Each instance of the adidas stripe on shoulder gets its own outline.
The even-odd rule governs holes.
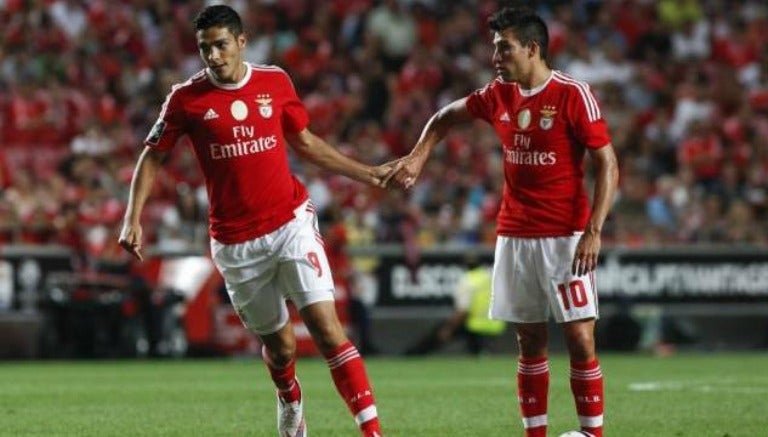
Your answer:
[[[554,71],[553,75],[553,79],[562,84],[574,87],[579,92],[590,122],[594,122],[602,117],[600,109],[595,98],[590,89],[589,85],[585,82],[577,80],[559,71]]]

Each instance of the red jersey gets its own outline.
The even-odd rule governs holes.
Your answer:
[[[469,95],[466,103],[470,114],[491,123],[502,143],[505,180],[502,203],[497,219],[497,231],[499,235],[518,237],[546,237],[567,236],[584,229],[589,219],[590,207],[586,191],[583,185],[583,159],[586,148],[599,148],[610,144],[610,138],[598,104],[587,84],[575,80],[558,71],[553,71],[551,76],[543,85],[531,90],[523,90],[515,83],[508,83],[498,79]]]
[[[307,127],[309,120],[304,106],[297,96],[289,77],[284,70],[273,66],[257,66],[246,63],[247,71],[243,79],[237,84],[218,83],[206,68],[183,83],[174,85],[166,98],[157,121],[145,142],[147,146],[163,151],[171,149],[182,135],[188,135],[205,179],[210,205],[209,211],[210,235],[223,244],[233,244],[259,237],[275,230],[293,218],[293,210],[308,198],[306,188],[290,173],[284,132],[299,132]]]

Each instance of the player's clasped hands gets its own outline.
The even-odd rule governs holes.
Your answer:
[[[373,177],[372,184],[380,188],[391,188],[390,183],[392,178],[402,167],[403,163],[399,160],[394,160],[380,165],[373,168]]]
[[[383,179],[383,188],[392,188],[409,189],[414,185],[423,166],[424,162],[411,155],[405,156],[384,165],[390,167],[391,172]]]

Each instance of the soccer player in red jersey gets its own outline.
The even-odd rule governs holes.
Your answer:
[[[546,323],[551,314],[564,330],[570,361],[570,381],[582,434],[601,437],[603,426],[603,377],[595,352],[594,327],[598,312],[594,273],[601,244],[600,232],[611,205],[618,181],[617,161],[601,110],[588,85],[547,66],[548,31],[543,20],[531,10],[504,8],[490,18],[494,49],[492,61],[498,77],[483,88],[442,108],[428,121],[417,143],[394,178],[394,182],[407,188],[413,185],[431,151],[453,125],[480,118],[491,124],[502,144],[505,176],[502,204],[497,219],[497,236],[490,317],[515,322],[520,353],[517,372],[518,396],[526,437],[546,436],[549,369],[547,354],[548,335]],[[595,185],[591,207],[583,183],[583,160],[586,151],[595,165]]]
[[[242,60],[246,41],[240,17],[228,5],[206,7],[194,20],[199,53],[207,67],[184,82],[173,86],[164,103],[157,121],[147,138],[134,173],[128,205],[119,239],[121,246],[141,261],[142,235],[140,215],[164,156],[184,134],[188,136],[205,178],[210,205],[209,214],[212,258],[223,277],[233,305],[246,327],[260,337],[263,343],[263,358],[277,390],[279,436],[306,436],[301,387],[295,375],[296,340],[289,319],[285,299],[293,300],[319,349],[326,359],[336,388],[347,404],[363,436],[381,436],[381,431],[374,398],[361,356],[345,335],[334,308],[334,286],[314,210],[305,187],[290,173],[285,140],[299,156],[325,169],[381,187],[400,164],[371,167],[344,156],[308,129],[308,115],[285,71],[275,66],[253,65]]]

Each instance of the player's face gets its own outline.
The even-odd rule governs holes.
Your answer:
[[[245,70],[243,66],[242,55],[242,51],[245,46],[245,36],[242,34],[236,37],[227,27],[211,27],[206,29],[197,31],[196,35],[200,56],[218,81],[224,83],[235,83],[242,79]]]
[[[494,51],[492,61],[496,72],[505,82],[519,82],[525,79],[530,73],[533,54],[531,49],[533,45],[523,46],[511,30],[508,29],[501,32],[494,32],[493,42],[494,46]]]

